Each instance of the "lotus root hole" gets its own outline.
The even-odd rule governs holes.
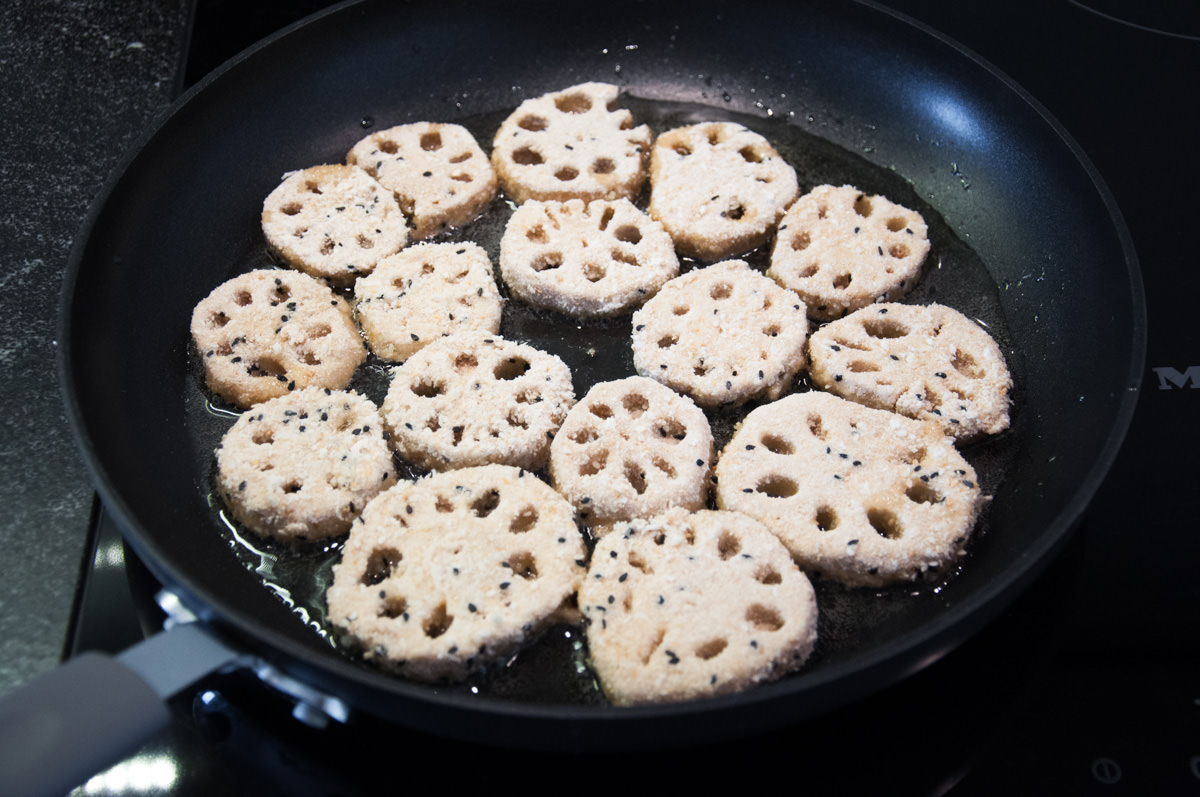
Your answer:
[[[234,300],[235,304],[239,306],[249,306],[253,301],[253,297],[249,291],[242,290],[235,293]]]
[[[548,240],[547,233],[542,225],[536,225],[526,231],[526,238],[533,243],[545,244]]]
[[[886,224],[887,229],[892,232],[898,232],[904,230],[907,226],[906,220],[901,217],[890,217]]]
[[[379,609],[378,616],[393,619],[400,617],[406,613],[407,609],[407,600],[401,596],[389,596],[381,602]]]
[[[821,416],[813,414],[808,416],[807,423],[808,428],[811,434],[820,439],[825,439],[827,434],[823,428]]]
[[[258,428],[252,435],[252,442],[259,445],[266,445],[274,442],[274,437],[271,429],[263,428]]]
[[[586,427],[574,431],[568,434],[568,438],[574,442],[580,444],[584,444],[598,439],[599,435],[597,431],[591,427]]]
[[[291,202],[284,205],[280,208],[281,212],[289,216],[293,216],[298,214],[303,210],[303,205],[298,202]]]
[[[808,231],[802,231],[791,237],[791,246],[794,251],[801,251],[807,248],[811,245],[811,237]]]
[[[863,327],[867,334],[878,339],[892,339],[906,336],[909,331],[903,324],[891,319],[878,317],[868,319],[863,322]]]
[[[754,573],[754,577],[757,582],[769,586],[774,585],[778,585],[782,583],[782,576],[774,567],[768,564],[758,565]]]
[[[772,498],[785,498],[793,496],[798,492],[798,484],[793,480],[787,477],[779,475],[770,475],[761,480],[756,487],[756,491]]]
[[[508,564],[514,574],[528,580],[536,579],[538,575],[535,558],[531,552],[519,552],[508,557]]]
[[[402,554],[394,548],[389,547],[375,548],[368,558],[364,571],[360,579],[361,583],[366,586],[372,586],[377,585],[391,576],[394,569],[398,566],[402,559]]]
[[[906,489],[906,496],[912,501],[916,503],[933,504],[939,503],[942,499],[938,492],[932,488],[929,484],[921,481],[916,481]]]
[[[210,315],[209,323],[211,328],[220,328],[226,325],[231,319],[223,312],[218,311]]]
[[[305,182],[305,190],[311,193],[319,195],[323,193],[318,183],[314,181],[310,180]]]
[[[540,132],[546,128],[547,124],[545,119],[536,115],[527,115],[519,119],[517,125],[521,128],[533,132]]]
[[[646,574],[652,574],[653,570],[642,556],[636,552],[632,551],[627,555],[627,560],[630,566]]]
[[[527,145],[516,150],[512,154],[512,158],[515,163],[519,165],[538,165],[543,163],[543,158],[537,151]]]
[[[691,149],[684,144],[680,143],[673,147],[674,150],[679,156],[684,157],[690,156],[692,153]]]
[[[248,367],[248,372],[253,375],[264,376],[275,378],[286,375],[286,369],[284,365],[276,359],[271,357],[259,357]]]
[[[442,139],[439,132],[435,131],[431,131],[421,135],[420,140],[420,145],[423,150],[428,151],[436,151],[442,147]]]
[[[531,265],[535,272],[550,270],[560,267],[563,263],[563,254],[556,252],[544,253],[535,258]]]
[[[639,262],[635,256],[626,253],[619,250],[613,250],[610,256],[614,261],[626,264],[632,266],[640,266]]]
[[[729,298],[732,294],[732,285],[723,282],[713,286],[710,292],[710,297],[716,300],[721,300]]]
[[[471,503],[471,509],[477,517],[485,518],[492,513],[500,503],[500,496],[498,490],[493,489],[486,492]]]
[[[597,403],[589,406],[589,411],[595,416],[602,419],[607,419],[612,417],[613,415],[612,409],[605,404]]]
[[[642,238],[642,234],[640,230],[636,225],[629,224],[619,226],[614,233],[614,237],[619,241],[635,245],[639,243]]]
[[[724,211],[722,211],[721,216],[735,221],[740,220],[746,216],[746,210],[744,205],[738,204]]]
[[[717,550],[719,555],[722,560],[727,560],[736,555],[741,551],[741,540],[735,535],[727,530],[723,530],[720,535],[717,542]]]
[[[894,244],[889,247],[888,252],[893,258],[901,259],[909,256],[910,252],[909,248],[903,244]]]
[[[783,627],[784,621],[780,613],[775,609],[756,603],[747,608],[745,618],[756,630],[769,631],[777,631]]]
[[[555,105],[561,112],[571,114],[582,114],[592,109],[592,101],[586,94],[578,93],[572,93],[559,96],[555,100]]]
[[[704,643],[696,649],[695,653],[697,657],[703,660],[709,660],[714,658],[726,649],[728,642],[724,639],[714,639]]]
[[[875,372],[879,370],[879,367],[874,363],[863,360],[855,360],[847,366],[848,370],[855,373],[862,373]]]
[[[473,369],[478,366],[478,360],[475,355],[468,353],[461,353],[456,358],[454,364],[456,371],[461,372]]]
[[[615,164],[610,158],[599,158],[591,165],[591,171],[596,174],[611,174],[615,169]]]
[[[453,616],[448,614],[445,603],[442,602],[428,615],[422,623],[422,628],[426,636],[432,639],[440,636],[446,632],[450,627],[453,621]]]
[[[379,142],[378,147],[379,151],[388,154],[395,154],[399,149],[399,144],[395,140],[389,139],[384,139]]]
[[[569,182],[577,178],[579,173],[577,169],[568,166],[561,168],[555,172],[555,177],[562,182]]]
[[[660,457],[654,457],[652,460],[652,464],[661,472],[669,478],[676,478],[676,473],[675,468],[668,462]]]
[[[763,160],[760,154],[752,147],[746,146],[739,150],[739,153],[744,160],[750,163],[759,163]]]
[[[848,273],[844,273],[837,276],[833,279],[832,284],[835,289],[843,290],[849,287],[852,281],[852,276]]]
[[[673,419],[666,419],[657,426],[660,437],[670,441],[681,441],[686,437],[687,431],[686,427],[681,423]]]
[[[592,454],[586,461],[579,466],[579,475],[584,476],[595,475],[601,472],[606,466],[608,454],[607,450],[602,450]]]
[[[870,524],[881,537],[894,540],[903,536],[903,528],[898,518],[892,511],[881,508],[872,508],[867,510],[867,517]]]
[[[638,495],[642,495],[646,492],[648,485],[645,472],[635,463],[627,461],[624,465],[623,472],[627,481]]]
[[[827,506],[820,506],[816,513],[815,520],[817,527],[820,531],[830,531],[834,529],[838,526],[838,518],[834,508]]]
[[[873,211],[871,200],[867,196],[860,194],[856,199],[854,205],[854,209],[857,214],[863,217],[869,217]]]
[[[606,276],[606,269],[601,265],[593,263],[588,263],[583,266],[582,272],[585,278],[590,282],[595,283],[601,280]]]
[[[651,639],[647,648],[641,659],[643,665],[647,665],[654,651],[658,649],[665,637],[665,629],[658,629],[655,634]]]
[[[657,344],[659,348],[669,348],[675,345],[678,341],[678,336],[674,334],[663,335],[658,341]]]
[[[320,253],[323,255],[331,255],[335,250],[336,244],[332,238],[327,235],[323,240],[319,249]]]
[[[425,398],[432,398],[441,395],[445,392],[445,384],[439,381],[432,381],[421,379],[411,385],[411,391],[416,395]]]
[[[760,438],[760,443],[772,453],[783,455],[789,455],[794,453],[794,447],[790,441],[783,437],[775,434],[767,433]]]
[[[454,509],[452,501],[447,497],[443,495],[439,495],[435,500],[435,509],[440,513],[450,513]]]
[[[681,316],[687,314],[690,308],[685,305],[675,305],[672,310],[673,315],[677,316]]]
[[[979,367],[974,359],[969,353],[956,349],[955,354],[951,362],[951,366],[957,371],[970,378],[975,379],[983,378],[985,374],[983,370]]]
[[[496,379],[507,381],[518,378],[528,371],[530,367],[529,362],[522,358],[518,357],[511,357],[497,365],[493,372]]]
[[[635,418],[640,417],[649,407],[649,402],[647,398],[639,393],[629,393],[624,396],[622,400],[622,405],[626,412]]]
[[[539,514],[536,508],[531,505],[527,505],[516,515],[510,523],[509,531],[513,533],[524,533],[532,529],[539,519]]]

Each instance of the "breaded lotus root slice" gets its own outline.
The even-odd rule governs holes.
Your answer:
[[[694,270],[670,281],[633,316],[632,349],[636,372],[692,397],[701,406],[736,405],[752,399],[774,399],[788,391],[805,365],[808,322],[805,309],[798,297],[737,259]]]
[[[421,467],[439,470],[500,463],[536,470],[547,462],[551,441],[575,401],[570,369],[560,358],[536,348],[481,331],[470,331],[438,339],[395,368],[382,409],[393,447],[403,458]]]
[[[350,286],[359,275],[371,273],[379,259],[398,251],[407,244],[408,232],[405,217],[391,192],[362,170],[351,166],[335,164],[316,166],[290,173],[265,199],[261,216],[261,225],[270,250],[288,265],[340,287]]]
[[[705,414],[693,401],[652,380],[637,376],[595,384],[570,412],[550,447],[550,481],[577,510],[581,521],[593,526],[598,536],[607,533],[607,524],[660,513],[673,506],[696,510],[706,506],[713,449],[712,431]]]
[[[795,171],[763,136],[733,122],[708,122],[666,131],[658,136],[651,151],[651,192],[648,212],[667,228],[680,255],[715,262],[753,249],[767,242],[788,205],[797,197],[799,189]]]
[[[923,306],[890,303],[868,306],[820,328],[810,339],[811,378],[821,388],[857,403],[936,423],[959,442],[967,442],[1008,429],[1012,380],[1000,347],[981,326],[954,309],[938,304]]]
[[[495,173],[487,157],[469,131],[460,125],[418,121],[373,133],[359,141],[347,154],[347,162],[359,166],[394,193],[402,209],[411,219],[414,238],[423,240],[452,228],[463,226],[477,217],[496,196],[498,185]]]
[[[664,229],[628,200],[594,200],[588,203],[574,198],[565,202],[532,200],[519,207],[510,218],[500,244],[500,274],[514,296],[531,305],[560,312],[573,317],[609,317],[639,305],[679,272],[679,265],[671,238]]]
[[[717,507],[754,516],[778,536],[804,571],[852,586],[879,586],[941,574],[960,556],[984,503],[975,472],[937,425],[862,406],[821,391],[791,395],[750,411],[722,453],[717,466]]]
[[[359,365],[366,359],[367,351],[361,335],[353,320],[350,304],[336,295],[325,283],[303,273],[281,269],[265,269],[246,272],[221,284],[195,306],[190,325],[193,340],[203,363],[208,388],[220,398],[242,409],[308,386],[342,389],[347,386]]]
[[[781,543],[761,523],[739,513],[706,510],[692,513],[676,507],[656,517],[634,520],[597,541],[588,574],[580,587],[578,603],[584,615],[590,663],[608,699],[617,706],[687,700],[735,692],[779,678],[798,669],[811,655],[817,636],[817,601],[809,578],[798,569]]]
[[[920,214],[877,195],[868,196],[853,186],[818,186],[795,202],[780,221],[767,275],[803,297],[812,319],[831,320],[875,302],[894,301],[908,292],[915,284],[930,248],[926,224]]]
[[[357,280],[354,290],[354,314],[372,352],[384,360],[402,362],[433,340],[459,331],[478,330],[493,333],[499,332],[503,302],[497,288],[490,259],[481,247],[473,243],[419,243],[381,261],[373,273]]]
[[[609,84],[589,82],[526,100],[500,125],[495,135],[491,159],[505,194],[519,204],[531,199],[546,200],[636,198],[646,180],[647,154],[652,140],[648,125],[635,126],[632,113],[618,105],[618,87]]]
[[[506,658],[555,622],[578,622],[578,613],[570,606],[586,568],[586,549],[570,506],[543,481],[514,467],[491,465],[429,475],[412,482],[402,482],[372,500],[350,532],[326,596],[330,622],[345,634],[345,642],[362,649],[367,659],[402,675],[424,682],[461,681],[490,662]]]
[[[379,410],[369,399],[353,392],[310,387],[263,402],[242,415],[224,435],[216,451],[218,493],[236,520],[257,534],[285,542],[306,542],[344,534],[369,500],[397,481],[392,454],[385,440]]]

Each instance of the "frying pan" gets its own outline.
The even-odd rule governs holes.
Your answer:
[[[63,299],[60,369],[70,417],[100,496],[132,547],[218,649],[215,661],[251,660],[339,704],[435,734],[539,749],[617,749],[708,740],[810,719],[892,684],[940,657],[993,618],[1030,583],[1062,545],[1105,475],[1126,432],[1140,382],[1146,325],[1138,267],[1128,234],[1108,191],[1068,134],[1024,92],[975,56],[919,25],[869,3],[611,3],[568,14],[556,3],[400,3],[367,1],[336,6],[255,46],[192,89],[123,164],[92,211],[72,253]],[[187,324],[194,304],[224,279],[265,262],[258,217],[263,198],[287,170],[339,160],[369,129],[422,120],[465,121],[484,131],[525,98],[589,80],[618,83],[636,113],[661,114],[653,124],[711,116],[741,120],[787,141],[804,187],[843,175],[929,210],[937,240],[919,298],[963,304],[997,331],[1018,380],[1013,428],[1002,439],[970,449],[994,497],[960,571],[936,586],[875,591],[822,589],[824,645],[804,672],[745,693],[676,705],[613,709],[574,676],[578,653],[565,636],[538,644],[512,668],[479,689],[428,687],[383,675],[335,648],[314,619],[279,597],[263,567],[287,568],[287,555],[248,568],[247,550],[220,520],[209,499],[212,434],[189,354]],[[576,390],[626,367],[620,324],[592,326],[528,316],[514,332],[534,340],[557,340],[576,366]],[[465,232],[494,237],[494,221]],[[975,274],[969,288],[955,287],[959,272]]]

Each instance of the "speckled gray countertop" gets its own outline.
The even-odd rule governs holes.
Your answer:
[[[0,694],[55,666],[62,656],[74,593],[80,573],[94,495],[64,413],[55,365],[60,287],[72,244],[91,206],[124,156],[166,110],[175,91],[190,13],[190,0],[85,0],[49,3],[38,0],[8,0],[0,13],[0,319],[0,406],[6,407],[0,425]]]

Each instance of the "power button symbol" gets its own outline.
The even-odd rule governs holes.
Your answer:
[[[1091,767],[1091,771],[1094,778],[1100,783],[1107,785],[1113,785],[1120,781],[1122,774],[1121,766],[1111,758],[1101,757],[1093,761]]]

